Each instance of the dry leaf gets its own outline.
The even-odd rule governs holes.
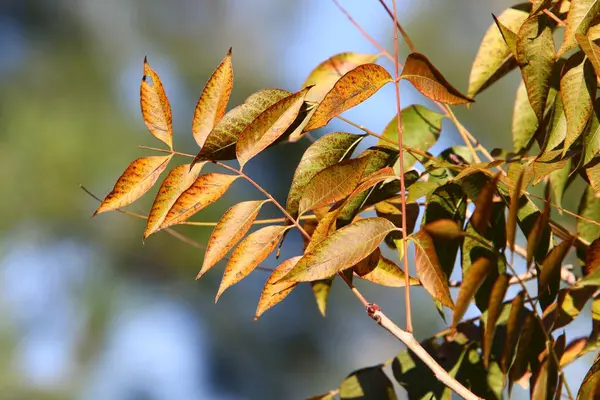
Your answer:
[[[155,71],[151,68],[146,59],[144,59],[144,73],[141,84],[140,91],[140,101],[143,118],[146,125],[152,135],[166,144],[172,151],[172,115],[170,105],[161,81]]]

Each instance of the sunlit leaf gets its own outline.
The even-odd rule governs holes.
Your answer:
[[[535,186],[536,185],[547,177],[554,172],[558,170],[565,169],[568,162],[567,158],[558,161],[548,162],[539,162],[537,161],[531,164],[533,171],[533,180],[532,184]]]
[[[538,120],[534,110],[533,109],[530,104],[525,84],[522,80],[517,90],[514,107],[511,132],[512,130],[513,147],[516,153],[527,147],[536,132],[538,125]]]
[[[437,182],[433,181],[419,181],[410,186],[408,191],[408,195],[406,198],[406,203],[414,203],[419,199],[430,194],[437,188],[441,185]]]
[[[564,192],[568,182],[569,175],[571,171],[572,163],[572,158],[567,158],[565,163],[562,168],[556,170],[552,172],[548,175],[548,179],[551,190],[552,195],[554,202],[557,206],[562,207],[562,201]],[[561,209],[558,211],[562,213]]]
[[[596,197],[594,190],[591,186],[587,186],[582,196],[578,209],[578,215],[582,216],[585,219],[577,218],[577,232],[580,238],[590,243],[600,237],[600,226],[589,221],[600,221],[600,197]],[[578,255],[580,259],[585,259],[585,251],[578,247]]]
[[[412,105],[401,110],[401,114],[403,133],[403,145],[425,152],[431,148],[437,141],[440,135],[442,126],[442,122],[445,116],[429,109],[421,105]],[[397,143],[398,137],[398,133],[397,116],[395,116],[388,124],[381,135]],[[404,155],[404,172],[409,169],[419,160],[407,151]],[[380,145],[389,145],[391,144],[381,138],[378,143]]]
[[[538,161],[549,154],[553,154],[552,150],[558,147],[563,143],[567,135],[567,121],[562,100],[562,96],[556,96],[552,113],[551,118],[549,121],[548,133],[544,145],[544,154],[538,158]],[[562,154],[562,149],[560,149],[560,153]]]
[[[600,355],[598,355],[594,361],[593,365],[588,371],[585,376],[579,390],[577,394],[577,400],[596,399],[600,394]]]
[[[600,1],[596,0],[572,0],[570,6],[567,16],[564,37],[564,41],[557,52],[557,56],[560,56],[568,51],[577,45],[576,34],[586,34],[593,20],[598,14],[600,11]]]
[[[208,241],[202,267],[196,279],[198,279],[224,257],[238,242],[245,235],[252,225],[258,215],[261,208],[267,201],[246,201],[234,205],[226,211],[215,227]]]
[[[590,182],[590,184],[592,188],[596,194],[600,194],[600,163],[586,169],[586,174]]]
[[[382,256],[380,251],[377,250],[373,253],[376,257],[373,262],[372,257],[370,256],[357,264],[353,267],[353,271],[361,278],[383,286],[394,287],[405,287],[405,275],[402,269],[392,261]],[[410,285],[419,285],[419,281],[413,277],[409,277]]]
[[[449,308],[454,309],[454,304],[450,295],[448,283],[448,278],[441,267],[435,250],[433,241],[429,235],[422,230],[418,232],[410,237],[415,245],[415,264],[417,275],[423,286],[434,298]]]
[[[517,46],[517,57],[522,73],[531,106],[539,121],[543,121],[543,115],[549,90],[555,51],[554,42],[552,31],[548,23],[548,16],[545,14],[538,14],[527,19],[522,25],[518,33]]]
[[[190,164],[185,164],[174,168],[169,173],[162,183],[155,199],[148,217],[146,228],[143,237],[144,241],[150,235],[158,230],[168,212],[181,194],[191,186],[196,179],[202,168],[205,163],[198,163],[190,170]]]
[[[587,56],[593,67],[596,72],[596,75],[600,75],[600,48],[593,40],[586,36],[582,34],[576,34],[575,36],[578,43],[581,48]]]
[[[433,238],[445,240],[454,240],[462,237],[466,234],[462,229],[454,220],[450,219],[439,219],[435,221],[422,226],[422,229],[426,232]]]
[[[521,195],[521,190],[523,185],[524,171],[521,171],[515,185],[514,191],[511,195],[510,200],[509,211],[508,216],[506,222],[506,233],[507,241],[509,245],[511,251],[514,251],[514,247],[516,235],[517,219],[519,207],[519,202]]]
[[[286,97],[269,107],[254,119],[239,135],[236,147],[236,156],[242,167],[253,157],[280,138],[295,120],[304,102],[305,97],[309,89],[305,89]]]
[[[302,86],[304,88],[313,86],[307,96],[307,101],[320,102],[333,87],[336,82],[345,74],[360,65],[373,63],[379,58],[379,54],[366,54],[350,52],[344,52],[331,57],[319,64],[310,74]]]
[[[507,374],[512,364],[521,328],[524,306],[524,292],[522,291],[515,296],[511,302],[510,314],[507,322],[506,335],[506,339],[501,361],[501,367],[503,372]]]
[[[584,350],[588,343],[588,337],[582,337],[574,340],[569,343],[560,359],[560,366],[563,367],[567,366],[581,356]]]
[[[310,282],[311,286],[317,305],[318,309],[322,316],[326,316],[327,301],[333,282],[334,278],[329,278]]]
[[[567,122],[567,134],[563,151],[563,155],[583,132],[593,112],[593,102],[596,96],[597,81],[595,73],[591,62],[580,54],[575,54],[565,63],[563,75],[560,81],[560,94],[562,99]]]
[[[591,120],[589,127],[584,134],[584,159],[582,165],[584,166],[590,163],[600,150],[600,99],[596,99],[594,106],[594,112],[592,113]]]
[[[215,299],[215,303],[225,290],[240,281],[251,273],[260,263],[264,261],[275,248],[281,236],[285,230],[289,228],[284,226],[266,226],[252,233],[241,242],[233,252],[227,265],[217,294]],[[278,282],[282,274],[272,281],[272,283]]]
[[[137,159],[131,163],[119,178],[115,184],[113,189],[106,197],[94,213],[95,216],[100,213],[117,209],[133,203],[148,191],[154,184],[162,172],[164,171],[173,155],[166,156],[153,156]]]
[[[306,186],[312,179],[316,175],[321,171],[349,157],[354,149],[364,137],[364,136],[341,132],[336,132],[321,137],[306,150],[297,166],[289,192],[286,206],[287,210],[293,217],[297,217],[299,202],[303,194]]]
[[[355,189],[363,175],[368,160],[367,156],[356,159],[345,160],[326,168],[315,175],[308,184],[304,187],[303,194],[299,202],[299,213],[301,214],[312,209],[336,202],[346,197]]]
[[[235,180],[240,177],[237,175],[229,175],[217,173],[208,173],[210,174],[200,175],[190,187],[180,195],[169,211],[160,227],[162,229],[172,225],[180,223],[186,220],[197,212],[221,198]]]
[[[324,126],[333,118],[361,103],[376,93],[379,89],[392,80],[390,74],[382,67],[376,64],[364,64],[356,67],[345,74],[335,83],[333,87],[325,96],[316,109],[305,130],[314,130]]]
[[[285,261],[275,268],[267,280],[262,291],[255,314],[254,320],[256,321],[263,313],[286,298],[295,287],[297,283],[283,282],[276,282],[282,277],[293,268],[293,267],[302,256],[296,256]]]
[[[151,134],[164,143],[172,150],[172,115],[170,105],[161,81],[158,75],[150,66],[146,59],[144,59],[144,70],[140,90],[140,101],[143,118],[146,125]]]
[[[311,281],[328,278],[332,276],[339,271],[352,267],[374,251],[381,243],[387,234],[396,229],[392,223],[382,218],[374,217],[359,220],[338,230],[306,252],[303,257],[294,268],[284,279],[297,282],[304,281]]]
[[[502,274],[495,281],[491,291],[490,299],[487,311],[487,318],[485,322],[485,326],[482,350],[483,354],[483,362],[486,367],[489,365],[489,361],[496,329],[496,324],[500,316],[503,307],[503,303],[509,284],[510,276],[506,274]]]
[[[470,223],[478,234],[484,235],[489,227],[492,213],[493,200],[496,192],[497,184],[500,174],[499,172],[492,180],[488,181],[482,189],[475,201],[475,209],[470,219]]]
[[[450,84],[430,61],[427,57],[419,53],[411,53],[407,58],[403,69],[400,78],[408,80],[417,90],[430,99],[450,105],[472,103],[472,99],[462,94]]]
[[[586,253],[585,264],[582,269],[584,276],[587,276],[599,270],[600,270],[600,238],[593,241],[588,248]]]
[[[206,138],[225,113],[233,85],[233,72],[231,58],[232,49],[230,48],[227,54],[207,82],[201,94],[195,109],[192,125],[192,130],[194,138],[200,147],[204,145]]]
[[[532,379],[533,385],[531,399],[534,400],[542,400],[554,398],[554,391],[555,393],[558,378],[557,373],[558,373],[557,366],[552,356],[547,355],[542,361],[539,369]]]
[[[485,257],[481,257],[472,263],[471,267],[467,270],[463,278],[455,305],[452,326],[455,329],[458,323],[459,323],[476,293],[492,270],[493,266],[493,261]]]
[[[341,382],[339,390],[339,395],[342,400],[358,399],[365,400],[396,400],[397,398],[392,383],[383,371],[381,366],[375,366],[358,370],[352,373]]]
[[[566,240],[553,248],[544,260],[541,266],[541,271],[538,276],[538,296],[543,310],[551,303],[554,302],[559,289],[561,273],[562,262],[572,246],[574,238],[570,240]]]
[[[226,160],[235,158],[236,154],[236,145],[240,133],[264,111],[271,106],[291,94],[290,92],[279,89],[263,89],[253,94],[246,99],[244,103],[227,112],[219,121],[208,135],[201,150],[197,155],[194,161],[203,160]]]
[[[512,33],[516,40],[516,32],[523,22],[529,16],[527,12],[514,8],[508,8],[497,17],[493,17],[496,23],[491,25],[484,36],[475,59],[472,66],[469,81],[468,97],[472,97],[488,87],[518,65],[507,43],[511,40],[505,37]],[[507,31],[503,32],[500,26],[504,27]]]

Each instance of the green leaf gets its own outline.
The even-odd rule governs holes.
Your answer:
[[[594,361],[593,365],[588,371],[585,376],[582,383],[580,388],[577,394],[577,400],[583,400],[597,398],[600,393],[600,355],[598,355]]]
[[[227,112],[223,117],[216,125],[207,137],[202,148],[195,158],[194,163],[199,160],[228,160],[236,157],[236,145],[240,133],[258,117],[261,113],[274,104],[291,94],[290,92],[279,89],[263,89],[253,94],[246,99],[244,103]]]
[[[357,186],[364,172],[368,160],[367,156],[362,158],[345,160],[326,168],[315,175],[305,187],[301,198],[299,202],[299,213],[302,214],[310,210],[334,203],[348,196]]]
[[[492,288],[487,311],[487,318],[485,322],[485,326],[482,349],[483,357],[483,362],[487,369],[489,364],[489,360],[492,348],[497,323],[502,311],[504,298],[506,294],[509,284],[510,276],[506,274],[502,274],[495,281]]]
[[[406,198],[406,203],[414,203],[419,199],[430,194],[437,188],[441,185],[437,182],[433,181],[418,181],[413,184],[408,190],[408,195]]]
[[[528,16],[527,12],[514,8],[508,8],[497,17],[493,16],[496,23],[491,25],[484,36],[472,66],[469,81],[468,97],[473,97],[488,87],[518,65],[510,49],[510,45],[506,45],[511,41],[506,37],[511,34],[516,38],[515,33]],[[501,28],[506,28],[506,32]]]
[[[200,147],[202,147],[207,137],[225,113],[233,85],[233,72],[231,58],[232,49],[230,48],[227,54],[207,82],[201,94],[195,109],[192,125],[192,131],[194,138]]]
[[[529,100],[533,110],[541,123],[543,116],[550,86],[550,80],[554,63],[554,52],[555,50],[552,30],[549,25],[548,17],[544,14],[538,14],[527,19],[523,24],[518,32],[517,47],[517,56],[527,91]]]
[[[552,195],[555,204],[562,208],[562,200],[564,192],[568,182],[569,175],[571,171],[572,163],[572,158],[567,158],[565,165],[561,168],[554,171],[550,173],[548,177]],[[563,212],[559,210],[559,212]]]
[[[397,398],[392,383],[382,369],[382,365],[360,369],[352,373],[341,382],[339,390],[339,395],[342,400],[351,399],[374,400],[396,400]]]
[[[429,60],[425,55],[413,52],[407,58],[403,70],[399,78],[408,80],[416,89],[431,100],[453,105],[471,103],[472,99],[464,95],[452,86]]]
[[[600,11],[600,1],[596,0],[572,0],[567,16],[564,36],[564,40],[557,53],[558,58],[559,57],[577,45],[576,34],[586,34],[594,19]]]
[[[584,155],[583,166],[589,164],[592,159],[597,155],[600,150],[600,99],[595,101],[594,107],[594,111],[592,114],[591,121],[588,128],[584,134]]]
[[[552,112],[552,116],[549,122],[548,132],[544,146],[544,155],[548,154],[554,149],[558,147],[565,139],[567,135],[567,121],[562,99],[562,96],[556,96]]]
[[[316,102],[320,102],[333,87],[336,82],[345,74],[360,65],[373,63],[379,58],[380,54],[365,54],[350,52],[344,52],[331,57],[319,64],[310,74],[302,86],[304,88],[313,86],[307,96],[307,101]]]
[[[284,276],[297,262],[302,257],[298,256],[285,261],[275,268],[267,280],[261,293],[255,314],[254,321],[258,320],[263,313],[278,303],[284,300],[291,292],[295,288],[296,283],[282,282],[277,283],[280,277]]]
[[[442,122],[445,116],[429,109],[421,105],[412,105],[403,109],[401,113],[403,133],[403,144],[424,152],[430,149],[438,140],[441,132]],[[398,133],[397,116],[395,116],[388,124],[381,135],[395,142],[398,140]],[[406,151],[404,155],[404,172],[409,169],[419,160],[407,151]],[[388,145],[388,142],[380,139],[378,145]]]
[[[236,146],[236,156],[242,168],[248,161],[281,137],[296,119],[304,102],[305,97],[309,89],[305,88],[280,100],[266,109],[251,122],[239,135]]]
[[[452,328],[456,329],[457,324],[459,323],[476,293],[479,289],[492,270],[492,260],[486,257],[481,257],[476,260],[465,273],[463,279],[457,298],[453,317]]]
[[[592,188],[596,194],[600,194],[600,163],[586,169],[586,174],[590,182],[590,184]]]
[[[318,308],[322,316],[325,317],[326,313],[327,304],[327,300],[333,283],[334,278],[329,278],[310,282],[312,291],[314,295]]]
[[[428,234],[422,230],[409,237],[415,245],[415,265],[418,278],[427,292],[431,294],[432,297],[451,309],[454,309],[454,304],[450,295],[448,282],[448,278],[440,266],[435,250],[433,241]]]
[[[588,220],[581,219],[577,219],[577,232],[580,238],[590,243],[600,237],[600,226],[586,220],[596,221],[600,221],[600,198],[595,196],[594,190],[591,186],[587,186],[583,194],[578,210],[579,215],[587,219]]]
[[[592,285],[589,287],[580,286],[578,285],[571,288],[561,289],[558,294],[558,300],[550,305],[544,310],[543,317],[543,324],[548,332],[561,328],[569,324],[580,314],[588,300],[592,297],[597,285]]]
[[[392,261],[381,255],[381,251],[376,251],[372,253],[376,255],[374,262],[369,262],[372,257],[370,256],[360,262],[353,267],[353,271],[361,278],[380,285],[390,287],[405,287],[405,273],[401,268]],[[411,286],[420,284],[418,280],[412,277],[409,277],[409,282]]]
[[[546,162],[541,162],[537,161],[532,164],[533,174],[533,180],[532,184],[535,186],[536,185],[548,176],[557,171],[564,169],[566,169],[569,160],[570,159],[566,158],[558,161]],[[571,171],[567,170],[567,175]]]
[[[565,64],[562,78],[560,81],[560,92],[562,99],[567,122],[567,134],[563,151],[563,155],[583,132],[593,112],[593,102],[596,96],[597,80],[591,62],[580,53],[575,53]]]
[[[512,130],[513,147],[515,152],[519,152],[523,149],[527,148],[533,137],[538,127],[538,119],[529,101],[526,87],[524,81],[521,82],[517,90],[514,107],[511,132]]]
[[[233,252],[226,267],[215,301],[216,302],[225,290],[243,279],[251,273],[260,263],[264,261],[275,248],[284,231],[291,227],[279,226],[266,226],[254,232],[244,239]],[[273,281],[274,284],[279,281]]]
[[[333,118],[361,103],[376,93],[379,89],[392,80],[390,74],[382,67],[376,64],[364,64],[356,67],[345,74],[336,82],[332,88],[318,105],[312,117],[305,128],[305,130],[314,130],[323,127]]]
[[[344,227],[330,235],[305,253],[303,257],[289,273],[283,279],[295,282],[306,281],[313,281],[328,278],[338,272],[353,266],[370,254],[378,247],[389,232],[397,229],[392,223],[381,217],[362,219]]]
[[[556,299],[560,284],[562,262],[571,248],[574,239],[570,240],[566,240],[553,248],[544,260],[541,266],[541,271],[538,277],[538,296],[543,310]]]
[[[287,210],[293,217],[297,217],[299,201],[302,196],[306,186],[312,179],[316,175],[321,171],[349,157],[355,148],[365,136],[341,132],[336,132],[324,136],[315,141],[304,153],[296,169],[289,192],[286,206]]]
[[[208,241],[202,267],[196,278],[198,279],[218,262],[240,241],[251,227],[262,207],[267,201],[251,201],[241,202],[233,206],[226,211],[215,227]]]

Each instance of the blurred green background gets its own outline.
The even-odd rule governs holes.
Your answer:
[[[377,52],[329,0],[202,0],[1,0],[0,5],[0,291],[0,399],[297,399],[333,389],[352,370],[388,360],[403,347],[367,319],[362,308],[338,282],[333,288],[326,318],[320,317],[308,286],[303,286],[253,324],[254,309],[267,274],[259,271],[226,292],[216,306],[213,299],[222,273],[222,263],[200,281],[193,280],[202,262],[202,252],[161,232],[142,244],[143,221],[116,212],[90,218],[98,203],[79,188],[79,183],[103,198],[130,161],[149,152],[136,145],[161,146],[145,129],[139,109],[139,89],[144,55],[161,77],[173,108],[176,150],[192,153],[198,152],[190,132],[193,109],[207,78],[232,45],[235,83],[230,107],[260,88],[274,87],[297,91],[311,69],[329,56],[344,51]],[[400,0],[399,16],[419,50],[427,55],[456,87],[466,91],[471,62],[494,13],[498,14],[512,3],[495,0]],[[513,72],[509,78],[480,95],[472,109],[456,108],[461,120],[488,148],[509,147],[513,96],[520,76]],[[296,163],[309,141],[273,148],[249,164],[247,172],[284,202]],[[391,50],[392,22],[376,0],[346,0],[341,2],[370,34]],[[393,86],[389,84],[368,102],[347,113],[349,118],[379,132],[395,114]],[[359,281],[360,288],[400,324],[404,323],[402,290],[384,289]],[[444,327],[427,296],[416,288],[416,337],[423,339]],[[260,194],[240,181],[221,202],[193,217],[199,221],[216,221],[234,199],[260,199]],[[460,141],[448,123],[434,153]],[[207,240],[211,228],[177,229],[202,243]],[[132,211],[147,213],[155,190],[130,207]],[[410,86],[403,86],[403,105],[423,101]],[[297,255],[300,239],[292,234],[283,255]],[[334,123],[317,134],[337,130],[354,131],[350,126]],[[577,386],[585,370],[568,369],[568,375]],[[575,208],[578,196],[566,199],[567,206]],[[266,209],[265,217],[279,217],[274,209]],[[267,265],[275,266],[277,261],[269,258]]]

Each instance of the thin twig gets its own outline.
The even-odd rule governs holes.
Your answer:
[[[410,51],[414,53],[416,49],[412,41],[407,33],[402,27],[397,19],[396,20],[396,26],[397,28],[400,32],[405,42],[409,48]],[[392,12],[384,0],[379,0],[379,1],[386,11],[390,17],[390,18],[394,18]]]

